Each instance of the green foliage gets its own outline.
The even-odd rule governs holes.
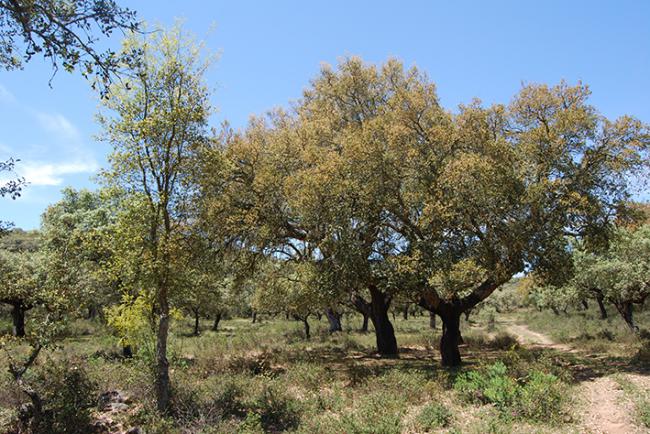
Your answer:
[[[561,413],[566,402],[565,388],[556,376],[533,370],[522,378],[514,378],[508,374],[508,369],[503,362],[499,361],[480,370],[463,373],[458,376],[454,383],[454,388],[466,399],[471,402],[494,405],[504,417],[508,418],[529,420],[539,422],[555,420]]]
[[[85,369],[81,366],[65,360],[61,362],[50,361],[44,368],[39,370],[34,381],[35,387],[39,389],[44,403],[44,416],[39,427],[32,426],[32,430],[37,433],[83,434],[91,431],[91,410],[96,404],[96,385],[89,379]]]
[[[423,407],[417,415],[416,422],[423,432],[429,432],[438,429],[448,427],[452,419],[452,414],[445,406],[439,403],[429,403]]]
[[[107,37],[117,30],[136,30],[138,26],[135,13],[127,8],[120,7],[112,0],[77,0],[69,2],[61,2],[49,0],[34,0],[27,3],[9,2],[0,4],[0,19],[2,23],[0,34],[3,44],[0,50],[0,67],[8,70],[19,68],[36,54],[40,54],[51,63],[55,73],[60,67],[69,72],[78,68],[84,77],[97,76],[98,80],[93,86],[100,85],[102,90],[118,71],[123,61],[136,53],[119,56],[111,50],[100,51],[95,48],[99,35]]]
[[[110,306],[105,309],[105,313],[107,324],[115,331],[119,338],[121,346],[130,346],[147,360],[153,360],[153,356],[155,349],[155,338],[153,332],[154,326],[152,323],[152,301],[143,295],[135,298],[125,295],[121,303],[116,305]]]

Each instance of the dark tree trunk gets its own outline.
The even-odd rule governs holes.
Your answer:
[[[126,344],[128,345],[122,345],[122,356],[125,358],[131,358],[133,357],[133,353],[131,345]]]
[[[222,316],[221,313],[216,313],[218,314],[215,314],[214,322],[212,328],[213,331],[218,331],[218,327]]]
[[[459,344],[461,343],[460,324],[460,310],[452,309],[448,309],[448,311],[440,314],[443,324],[443,332],[440,343],[441,362],[443,366],[452,367],[459,366],[461,363],[461,357],[459,349]]]
[[[588,303],[586,299],[582,299],[581,302],[582,306],[584,310],[588,310],[589,308],[589,307]]]
[[[306,318],[305,316],[302,320],[304,328],[305,335],[305,339],[309,341],[311,337],[310,332],[310,327],[307,316]]]
[[[199,312],[198,310],[194,310],[194,325],[193,334],[194,336],[198,336],[200,333],[200,317]]]
[[[13,304],[12,305],[11,313],[13,324],[13,335],[16,337],[25,337],[25,315],[26,309],[22,302],[18,302]]]
[[[256,323],[257,319],[257,313],[258,312],[254,311],[252,313],[252,323]]]
[[[464,312],[465,320],[465,321],[469,322],[470,314],[471,314],[471,310],[471,309]]]
[[[639,331],[639,328],[635,325],[633,317],[633,310],[631,302],[624,302],[620,303],[615,303],[616,308],[621,315],[629,329],[636,333]]]
[[[352,303],[355,309],[363,316],[363,320],[360,332],[364,332],[364,333],[368,332],[368,322],[371,315],[372,311],[371,303],[366,302],[363,298],[355,294],[352,298]]]
[[[433,312],[429,312],[429,325],[431,329],[436,329],[436,314]]]
[[[398,349],[394,329],[389,319],[388,312],[390,305],[390,301],[385,294],[375,287],[370,287],[372,312],[371,317],[375,330],[377,349],[380,355],[390,357],[395,357],[398,353]]]
[[[604,320],[608,318],[608,314],[605,307],[604,302],[604,298],[602,295],[598,295],[596,298],[597,303],[600,311],[600,318]]]
[[[337,312],[332,308],[328,308],[325,312],[329,323],[329,333],[333,333],[342,331],[341,318],[341,314]]]
[[[98,308],[95,304],[92,305],[88,307],[87,318],[88,320],[92,320],[96,318],[98,315]]]
[[[320,322],[322,319],[322,313],[318,312],[319,313],[316,313],[317,320]]]
[[[362,325],[360,329],[360,332],[367,333],[368,331],[369,314],[365,313],[362,313],[363,319]]]
[[[408,320],[409,314],[409,304],[406,304],[403,311],[403,318],[404,320]]]

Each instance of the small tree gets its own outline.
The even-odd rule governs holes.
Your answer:
[[[174,263],[183,263],[184,250],[181,241],[190,216],[193,193],[190,177],[194,164],[193,157],[196,147],[205,140],[205,130],[209,112],[207,89],[203,82],[203,74],[209,63],[200,59],[201,47],[189,38],[178,27],[167,32],[161,31],[145,36],[133,35],[123,43],[125,52],[135,49],[143,54],[136,63],[129,65],[132,78],[128,83],[116,83],[110,88],[111,97],[103,103],[115,116],[99,116],[104,131],[103,138],[114,147],[110,158],[111,168],[103,174],[107,184],[123,190],[135,200],[138,210],[136,232],[124,225],[122,229],[135,237],[130,239],[117,239],[117,243],[127,243],[134,247],[128,257],[142,265],[137,276],[141,289],[152,289],[157,320],[156,371],[156,396],[158,409],[163,413],[169,409],[170,396],[169,365],[167,358],[167,342],[170,320],[170,302],[180,285]],[[140,256],[136,259],[133,250]]]

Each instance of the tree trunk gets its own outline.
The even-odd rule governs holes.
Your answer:
[[[596,297],[596,299],[600,312],[600,318],[604,320],[608,318],[608,314],[605,307],[604,302],[604,296],[600,295]]]
[[[449,311],[441,314],[443,325],[443,332],[440,343],[441,362],[443,366],[452,367],[459,366],[461,363],[461,357],[459,349],[459,344],[461,343],[460,326],[460,319],[461,311],[454,309],[449,309]]]
[[[310,327],[307,316],[301,319],[303,320],[302,321],[304,326],[305,338],[306,340],[310,340],[311,337],[310,332]]]
[[[363,319],[362,325],[360,329],[360,332],[367,333],[368,331],[369,314],[365,313],[362,313]]]
[[[170,401],[170,390],[169,363],[167,357],[167,344],[170,318],[167,292],[167,288],[164,284],[159,290],[158,301],[160,311],[157,335],[156,350],[156,369],[155,384],[157,407],[158,411],[162,413],[168,412]]]
[[[254,311],[252,313],[252,323],[256,323],[257,319],[257,313],[258,312]]]
[[[621,303],[615,303],[616,308],[621,315],[629,329],[634,333],[638,333],[639,329],[635,324],[634,325],[632,302],[623,302]]]
[[[26,310],[22,302],[18,302],[12,304],[11,312],[13,324],[13,336],[18,337],[25,337],[25,312]]]
[[[132,346],[127,344],[122,346],[122,356],[125,358],[132,358],[133,356]]]
[[[194,309],[194,325],[193,334],[194,336],[198,336],[200,333],[200,321],[199,312],[197,308],[195,311]]]
[[[372,313],[372,309],[371,304],[367,302],[361,297],[355,294],[353,295],[351,300],[353,306],[358,312],[362,314],[363,318],[363,322],[361,327],[360,332],[368,332],[368,322],[370,317]]]
[[[581,302],[582,306],[584,310],[588,310],[589,308],[589,307],[588,303],[586,299],[582,299]]]
[[[216,313],[215,316],[214,322],[212,328],[213,331],[218,331],[219,321],[220,323],[221,317],[221,313]]]
[[[322,313],[319,312],[315,314],[318,322],[320,322],[322,319]]]
[[[406,304],[403,311],[403,318],[404,320],[408,320],[409,314],[409,304]]]
[[[431,329],[436,329],[436,314],[433,312],[429,312],[429,325]]]
[[[341,314],[335,311],[331,308],[329,308],[325,311],[329,324],[329,333],[333,333],[342,331],[341,318]]]
[[[92,305],[88,307],[87,318],[88,320],[92,320],[96,318],[98,315],[98,309],[97,305],[93,304]]]
[[[388,357],[395,357],[398,353],[398,349],[394,329],[390,321],[388,314],[390,303],[385,294],[374,286],[369,288],[371,295],[371,306],[372,310],[371,319],[375,329],[377,349],[380,355]]]

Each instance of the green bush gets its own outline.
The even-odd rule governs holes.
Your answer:
[[[259,416],[259,421],[266,432],[270,431],[274,432],[287,430],[296,428],[300,421],[301,412],[297,401],[285,393],[280,391],[279,387],[272,385],[266,385],[259,394],[253,401],[250,406],[250,411]],[[251,416],[247,413],[247,420]]]
[[[416,419],[416,422],[419,428],[424,432],[428,432],[435,429],[444,428],[448,427],[451,421],[452,416],[450,411],[443,405],[438,403],[429,403],[421,409]]]
[[[555,416],[561,411],[564,404],[564,388],[555,375],[534,371],[528,377],[526,382],[519,390],[516,408],[522,418],[537,421],[542,421],[549,420]]]
[[[533,370],[525,377],[516,379],[508,375],[508,369],[504,363],[499,361],[481,370],[464,373],[458,376],[454,384],[454,389],[458,391],[462,397],[471,402],[494,405],[503,417],[510,418],[525,419],[538,422],[555,420],[561,412],[565,403],[565,388],[561,381],[554,375]]]
[[[67,361],[61,362],[51,362],[38,372],[35,379],[36,387],[43,400],[43,418],[39,426],[32,426],[32,431],[36,433],[51,433],[82,434],[90,431],[91,421],[91,410],[96,404],[96,388],[84,369]]]

